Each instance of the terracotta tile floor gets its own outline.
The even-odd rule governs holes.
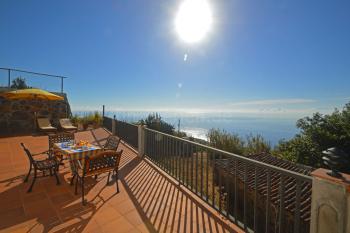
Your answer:
[[[206,232],[210,233],[219,232],[241,232],[234,225],[223,218],[215,211],[162,172],[146,159],[140,159],[134,151],[124,145],[119,146],[124,150],[121,161],[119,186],[120,192],[116,193],[115,180],[110,181],[110,185],[106,185],[106,176],[101,176],[96,180],[91,178],[87,180],[86,189],[87,206],[82,206],[80,193],[74,196],[74,188],[68,184],[71,176],[68,163],[60,172],[61,185],[57,186],[54,177],[38,178],[31,193],[26,192],[31,180],[27,183],[23,183],[24,176],[27,172],[29,163],[19,143],[24,142],[34,153],[43,151],[48,148],[47,136],[23,136],[18,137],[0,138],[0,232],[121,232]],[[104,129],[77,133],[75,138],[87,140],[94,143],[99,142],[103,143],[108,134]]]

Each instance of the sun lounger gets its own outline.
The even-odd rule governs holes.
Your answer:
[[[77,129],[77,127],[73,126],[70,120],[71,119],[65,118],[63,119],[61,119],[59,120],[60,126],[64,131],[76,131]]]
[[[43,131],[44,132],[56,132],[57,130],[57,128],[52,126],[48,118],[37,118],[37,121],[39,130]]]

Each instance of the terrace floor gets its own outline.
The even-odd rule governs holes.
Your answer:
[[[28,170],[29,161],[18,143],[24,142],[33,153],[44,151],[48,148],[48,140],[46,136],[22,136],[16,137],[0,138],[0,232],[121,232],[206,232],[210,233],[219,232],[243,232],[238,228],[221,216],[213,209],[188,191],[146,159],[140,159],[134,151],[121,143],[120,148],[124,150],[120,166],[119,193],[116,193],[115,180],[110,181],[110,185],[106,185],[106,176],[101,176],[96,180],[92,178],[86,180],[87,206],[82,206],[81,201],[80,190],[78,195],[74,195],[74,187],[69,185],[71,175],[69,165],[65,163],[65,168],[60,170],[61,185],[57,186],[54,177],[38,178],[31,193],[26,192],[31,180],[27,183],[23,183],[24,177]],[[95,144],[102,143],[109,134],[103,128],[91,131],[80,132],[76,134],[76,138],[90,141]]]

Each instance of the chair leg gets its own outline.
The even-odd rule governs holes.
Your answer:
[[[84,176],[83,176],[81,181],[82,185],[81,183],[82,197],[82,204],[85,205],[86,204],[84,198]]]
[[[34,167],[34,175],[33,180],[31,184],[31,185],[27,191],[28,193],[31,192],[34,185],[35,181],[37,177],[37,171]]]
[[[77,191],[79,178],[77,175],[76,179],[75,188],[75,194],[76,196],[78,192]]]
[[[64,160],[65,159],[61,158],[59,164],[60,165],[64,166]],[[56,168],[59,169],[59,167]]]
[[[119,193],[119,189],[118,180],[118,171],[115,171],[115,180],[117,189],[117,193]]]
[[[70,185],[72,186],[74,184],[74,180],[76,176],[76,174],[73,174],[72,179],[71,177]]]
[[[32,164],[30,162],[30,167],[27,175],[25,179],[24,178],[24,182],[27,182],[31,172],[32,168]]]
[[[106,185],[110,184],[109,183],[110,176],[110,172],[108,173],[107,184]]]
[[[53,172],[56,178],[56,184],[59,185],[60,185],[60,181],[56,170],[56,168],[55,166],[52,170],[51,168],[50,171],[51,173],[52,171],[53,170]]]
[[[98,177],[98,176],[96,174],[94,177],[96,181]]]

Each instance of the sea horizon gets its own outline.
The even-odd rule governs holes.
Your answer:
[[[280,140],[288,140],[294,137],[300,130],[296,127],[296,121],[300,118],[294,117],[262,116],[239,115],[224,113],[202,113],[192,114],[177,112],[158,112],[164,121],[174,126],[175,130],[178,130],[178,124],[180,120],[180,130],[186,133],[187,135],[204,140],[207,140],[207,135],[210,129],[215,129],[224,130],[230,133],[236,134],[245,140],[248,135],[261,135],[273,146],[277,145]],[[113,118],[115,116],[117,120],[133,123],[145,118],[155,112],[141,111],[106,111],[105,116]],[[82,115],[95,112],[96,111],[72,111],[72,114]]]

